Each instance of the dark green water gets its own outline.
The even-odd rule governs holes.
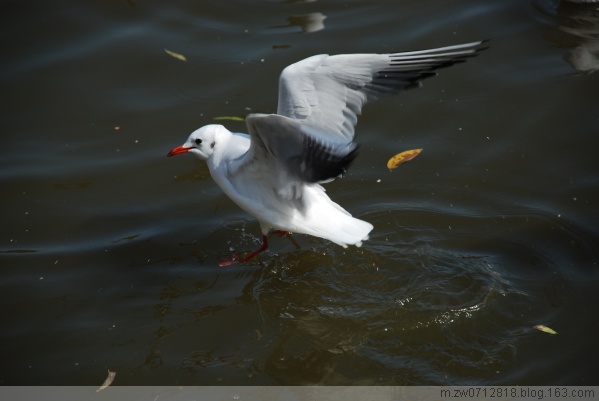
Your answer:
[[[599,12],[596,7],[563,7],[556,2],[402,1],[174,1],[123,1],[3,2],[2,24],[0,185],[2,189],[0,244],[1,350],[0,385],[100,385],[109,369],[117,372],[115,385],[328,384],[500,384],[511,385],[598,384],[599,238],[599,72],[593,73],[599,45]],[[270,251],[251,264],[219,269],[217,262],[235,250],[252,250],[260,243],[259,225],[224,196],[210,178],[206,166],[191,157],[165,158],[167,151],[183,142],[191,131],[220,117],[276,111],[278,73],[288,64],[318,53],[386,52],[443,46],[489,38],[491,48],[475,59],[443,71],[418,89],[366,106],[357,130],[362,152],[346,177],[326,186],[330,197],[376,228],[362,248],[345,249],[314,237],[294,236],[301,249],[287,239],[272,238]],[[386,168],[387,159],[401,150],[423,148],[422,155],[391,173]],[[560,333],[552,336],[532,328],[542,323]],[[187,56],[187,63],[168,56],[164,48]],[[243,123],[223,121],[233,131],[244,131]]]

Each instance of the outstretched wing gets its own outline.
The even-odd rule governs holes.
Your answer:
[[[278,114],[296,120],[317,130],[347,141],[352,141],[354,137],[354,127],[364,104],[383,96],[421,85],[421,80],[436,75],[436,70],[462,62],[484,49],[482,40],[470,43],[434,49],[388,54],[317,55],[300,61],[285,68],[280,77],[279,85]]]
[[[343,174],[356,157],[358,148],[354,141],[354,127],[362,107],[366,102],[410,88],[420,86],[422,79],[436,75],[436,70],[464,61],[484,49],[481,41],[466,44],[427,50],[388,54],[321,55],[308,58],[286,68],[280,76],[278,114],[251,114],[245,120],[251,139],[251,144],[248,153],[230,163],[231,174],[241,170],[264,181],[276,192],[277,196],[287,199],[301,199],[304,183],[324,183]]]

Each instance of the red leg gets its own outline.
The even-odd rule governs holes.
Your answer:
[[[228,266],[232,265],[236,263],[243,263],[253,258],[263,252],[268,248],[268,241],[267,236],[263,235],[262,239],[263,241],[261,247],[255,251],[244,257],[240,258],[238,254],[233,255],[229,258],[227,258],[220,263],[219,264],[220,267]]]
[[[300,245],[297,243],[291,235],[292,233],[291,231],[279,230],[274,230],[271,232],[278,235],[281,237],[288,238],[292,244],[293,244],[296,249],[301,249]]]

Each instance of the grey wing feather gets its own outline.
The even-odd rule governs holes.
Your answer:
[[[353,142],[344,140],[333,140],[318,130],[301,124],[296,120],[279,115],[251,114],[245,119],[251,139],[251,144],[247,158],[248,163],[257,163],[264,168],[269,168],[269,176],[273,178],[273,185],[279,196],[289,199],[301,197],[301,186],[305,183],[313,183],[324,182],[335,178],[343,174],[357,155],[357,147]]]
[[[421,80],[436,75],[436,70],[461,62],[485,49],[482,41],[428,50],[386,54],[319,55],[311,57],[289,66],[281,74],[279,84],[278,114],[297,120],[304,125],[309,125],[322,132],[350,141],[354,139],[354,128],[363,105],[368,102],[404,90],[421,85]]]

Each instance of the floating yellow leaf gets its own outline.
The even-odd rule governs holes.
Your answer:
[[[535,325],[534,328],[543,332],[551,334],[558,334],[557,332],[550,328],[546,326],[542,325]]]
[[[105,389],[111,385],[114,380],[116,373],[116,372],[108,370],[108,375],[101,387],[100,387],[95,391],[97,392],[101,391]]]
[[[183,55],[169,50],[165,48],[166,49],[164,49],[167,54],[173,57],[182,61],[187,61],[187,58]]]
[[[212,118],[215,120],[223,120],[240,121],[244,121],[246,120],[242,117],[234,116],[220,116]]]
[[[424,150],[420,148],[420,149],[407,150],[396,155],[389,159],[387,166],[390,170],[398,167],[402,164],[414,158]]]

